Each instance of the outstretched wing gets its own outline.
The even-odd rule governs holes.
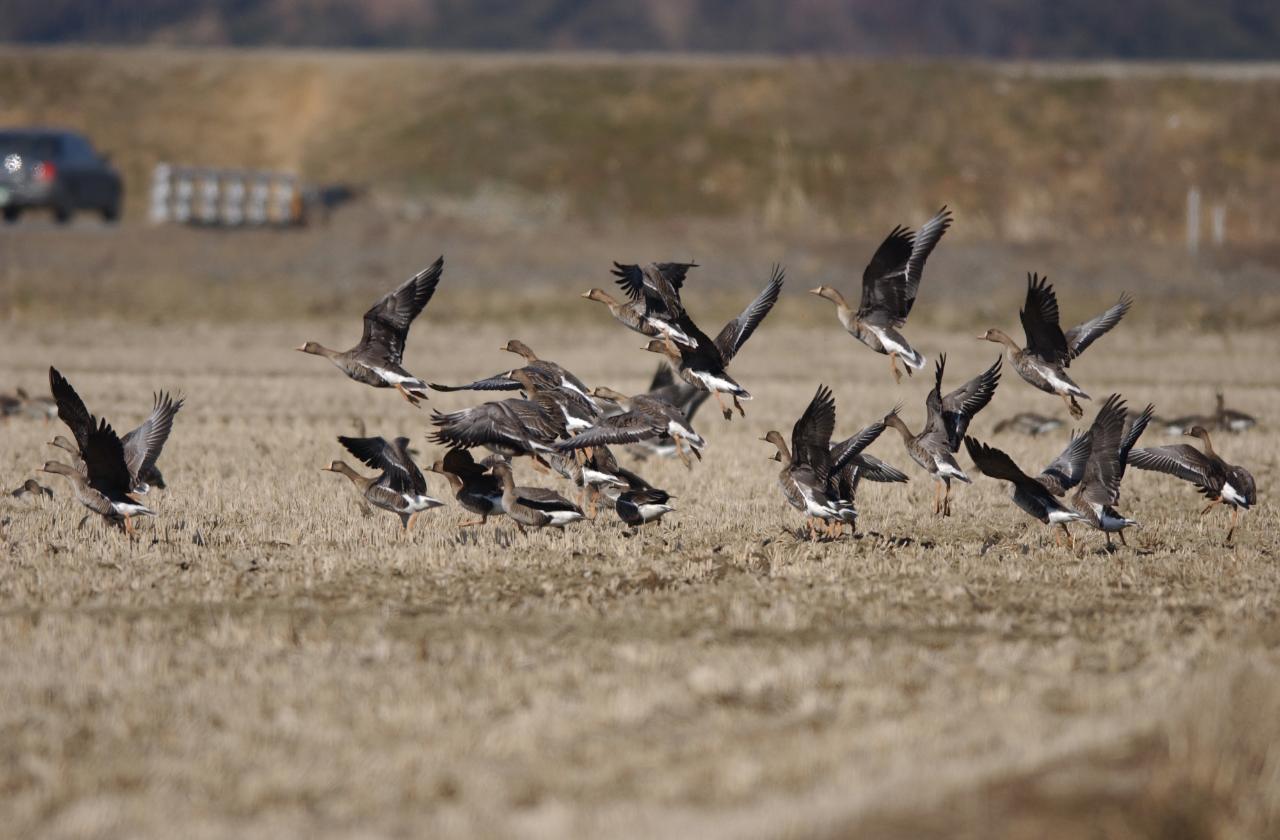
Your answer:
[[[657,426],[650,420],[637,413],[630,412],[606,418],[596,425],[581,432],[568,440],[557,443],[554,448],[565,451],[611,444],[632,443],[659,436],[665,431],[664,427]]]
[[[166,393],[153,394],[153,410],[140,426],[126,434],[122,440],[127,465],[131,474],[137,479],[141,479],[153,467],[161,452],[171,431],[174,418],[185,402],[181,396],[175,401]]]
[[[1156,447],[1133,449],[1128,456],[1128,464],[1141,469],[1165,473],[1195,484],[1204,490],[1213,490],[1210,478],[1211,463],[1207,457],[1193,446],[1181,444]]]
[[[509,371],[486,378],[461,385],[445,385],[437,383],[429,383],[430,388],[437,391],[450,392],[469,390],[482,391],[512,391],[521,389],[520,384],[510,377]]]
[[[50,366],[49,373],[51,393],[57,405],[58,416],[70,429],[83,456],[89,435],[95,424],[94,417],[90,414],[81,398],[66,379],[54,368]]]
[[[909,314],[916,298],[925,263],[932,251],[951,224],[952,218],[950,211],[944,205],[916,234],[904,227],[896,227],[882,243],[864,271],[862,296],[858,317],[879,325],[902,326]]]
[[[964,439],[966,448],[980,472],[990,477],[1011,482],[1019,487],[1037,483],[1025,474],[1007,454],[1000,450],[980,442],[967,435]]]
[[[1097,339],[1116,326],[1132,305],[1134,299],[1124,292],[1117,303],[1096,317],[1074,327],[1066,332],[1065,336],[1071,359],[1077,357]]]
[[[1087,501],[1099,505],[1114,505],[1119,499],[1120,480],[1123,474],[1119,453],[1126,411],[1125,403],[1118,394],[1111,394],[1099,410],[1090,429],[1092,444],[1079,492],[1080,496]]]
[[[886,427],[883,422],[876,422],[858,432],[846,440],[833,444],[830,449],[831,469],[833,473],[842,469],[845,465],[879,437]]]
[[[80,450],[85,463],[87,480],[90,486],[110,499],[119,500],[125,497],[132,489],[131,477],[125,460],[123,447],[120,440],[112,428],[104,419],[98,422],[87,434],[85,444]]]
[[[769,283],[756,297],[741,314],[726,324],[715,340],[715,345],[719,352],[725,365],[731,360],[777,302],[784,282],[785,273],[781,265],[774,265]]]
[[[411,323],[425,307],[433,295],[442,274],[443,260],[443,255],[430,266],[408,280],[374,304],[364,315],[364,332],[359,346],[378,348],[391,363],[399,365],[402,361],[404,345]]]
[[[1128,461],[1129,454],[1149,423],[1154,417],[1154,404],[1148,404],[1141,413],[1136,416],[1126,417],[1126,427],[1119,446],[1120,471],[1122,476]]]
[[[989,404],[999,383],[1002,361],[1001,357],[998,357],[992,366],[960,387],[941,398],[941,408],[940,415],[947,437],[948,444],[952,452],[958,452],[962,440],[973,417]],[[942,368],[940,359],[938,370],[938,381],[932,396],[940,389]]]
[[[900,470],[867,453],[861,453],[849,462],[856,463],[861,479],[884,483],[904,483],[909,481],[909,476]]]
[[[1079,434],[1073,434],[1068,445],[1041,473],[1036,479],[1054,496],[1061,496],[1067,491],[1078,485],[1083,478],[1085,465],[1088,460],[1092,445],[1092,437],[1089,431]]]
[[[820,488],[826,485],[831,467],[830,439],[834,429],[835,417],[835,402],[831,390],[824,385],[820,385],[805,411],[792,428],[792,464],[809,466],[816,474]]]
[[[1071,356],[1066,338],[1061,330],[1059,310],[1055,292],[1047,280],[1033,273],[1028,275],[1028,286],[1025,304],[1020,315],[1026,338],[1026,349],[1034,355],[1050,363],[1065,365],[1070,361]]]

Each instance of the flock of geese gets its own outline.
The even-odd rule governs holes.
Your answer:
[[[404,349],[410,326],[434,296],[443,273],[443,257],[377,301],[363,316],[363,335],[351,349],[339,352],[309,341],[297,350],[326,358],[349,378],[370,387],[394,389],[415,407],[435,391],[510,392],[514,395],[448,413],[432,412],[430,441],[448,448],[428,469],[446,479],[457,503],[477,517],[463,525],[481,525],[493,516],[507,516],[519,529],[567,526],[606,503],[626,525],[640,526],[673,511],[673,497],[619,464],[610,446],[624,446],[637,458],[677,456],[691,469],[707,444],[690,421],[703,402],[713,396],[727,421],[752,395],[728,372],[733,360],[773,308],[783,289],[784,271],[776,265],[762,291],[712,339],[687,312],[682,292],[694,263],[614,264],[613,275],[621,297],[595,287],[582,296],[605,306],[616,321],[649,339],[644,348],[663,359],[648,391],[630,396],[603,386],[590,387],[573,373],[514,339],[503,347],[524,363],[462,386],[430,383],[404,368]],[[1121,321],[1134,302],[1128,295],[1096,317],[1063,331],[1055,291],[1046,278],[1030,274],[1020,315],[1025,343],[994,327],[977,337],[1003,346],[996,362],[952,391],[942,392],[947,356],[939,354],[920,432],[912,432],[898,404],[878,422],[834,443],[836,405],[829,387],[820,386],[786,438],[774,429],[761,438],[775,448],[782,496],[805,516],[810,538],[834,539],[857,524],[856,493],[860,481],[906,482],[907,474],[863,451],[889,427],[901,436],[907,456],[936,481],[935,515],[950,516],[952,482],[973,482],[955,456],[964,448],[982,475],[1012,484],[1014,504],[1075,544],[1071,523],[1102,531],[1108,544],[1136,522],[1117,510],[1126,466],[1166,473],[1193,484],[1210,502],[1202,513],[1222,503],[1232,509],[1229,542],[1241,512],[1256,503],[1255,481],[1246,469],[1223,461],[1213,447],[1209,429],[1244,430],[1254,419],[1225,408],[1220,393],[1215,415],[1167,421],[1166,427],[1200,440],[1201,449],[1188,444],[1139,448],[1135,444],[1155,418],[1153,405],[1132,413],[1120,395],[1105,397],[1087,431],[1072,434],[1061,454],[1037,474],[1027,473],[1004,452],[968,434],[975,416],[993,400],[1005,361],[1029,385],[1062,399],[1073,418],[1080,419],[1089,394],[1068,375],[1070,363]],[[156,463],[184,400],[158,393],[143,425],[120,438],[107,421],[91,413],[66,378],[50,367],[50,398],[34,411],[55,412],[73,434],[50,442],[72,456],[71,463],[49,461],[42,470],[65,477],[81,504],[131,534],[135,517],[155,515],[143,500],[150,488],[166,486]],[[917,231],[898,226],[883,241],[864,270],[861,297],[856,309],[833,287],[821,286],[810,292],[834,304],[839,323],[857,340],[888,358],[895,382],[926,368],[927,360],[902,333],[919,291],[926,261],[953,221],[945,206]],[[366,475],[339,459],[322,468],[347,477],[370,505],[397,514],[406,533],[422,512],[440,506],[411,455],[409,438],[341,437],[340,446],[376,474]],[[578,503],[552,489],[517,484],[512,465],[519,457],[571,481],[578,494]],[[1027,413],[1005,423],[1041,435],[1061,425],[1056,419]],[[490,453],[477,461],[474,449]]]

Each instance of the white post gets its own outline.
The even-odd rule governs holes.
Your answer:
[[[153,170],[150,195],[149,218],[152,225],[159,225],[169,221],[172,186],[172,172],[170,166],[164,163],[158,163]]]
[[[1188,252],[1193,255],[1198,253],[1200,230],[1200,193],[1197,187],[1191,187],[1188,191],[1186,200],[1187,248]]]
[[[1213,244],[1217,247],[1222,246],[1225,240],[1226,220],[1226,209],[1224,204],[1217,204],[1212,208],[1211,217],[1211,224]]]

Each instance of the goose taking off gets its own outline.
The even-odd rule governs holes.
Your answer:
[[[695,340],[695,346],[673,346],[670,341],[653,340],[643,349],[666,355],[679,376],[687,383],[714,395],[726,420],[733,415],[721,398],[721,394],[729,394],[740,414],[746,416],[739,400],[749,400],[752,396],[727,374],[727,367],[751,335],[771,310],[780,295],[784,280],[784,272],[781,266],[774,265],[769,283],[740,315],[728,322],[713,342],[701,331],[686,313],[676,322],[685,333]]]
[[[1226,538],[1229,544],[1237,525],[1240,511],[1250,509],[1257,501],[1256,484],[1250,472],[1243,467],[1227,463],[1214,449],[1208,431],[1199,425],[1184,433],[1188,436],[1199,438],[1204,448],[1203,452],[1189,445],[1181,444],[1132,450],[1127,459],[1129,464],[1140,469],[1163,472],[1194,484],[1211,502],[1200,512],[1202,516],[1218,504],[1225,504],[1232,508],[1232,522]]]
[[[1112,532],[1117,534],[1125,545],[1124,529],[1138,523],[1121,515],[1114,507],[1119,501],[1120,487],[1124,472],[1127,455],[1149,421],[1154,409],[1151,405],[1131,423],[1127,423],[1127,411],[1124,401],[1113,393],[1101,406],[1089,430],[1090,450],[1079,486],[1071,497],[1070,506],[1083,516],[1081,521],[1096,529],[1103,531],[1110,547]]]
[[[1000,358],[989,368],[959,388],[942,397],[940,391],[947,357],[943,353],[936,364],[935,385],[926,399],[927,419],[923,431],[913,435],[899,415],[899,408],[895,409],[882,420],[886,426],[894,428],[901,434],[907,452],[914,461],[938,481],[935,499],[935,514],[950,516],[949,496],[952,479],[972,483],[954,458],[971,419],[990,402],[999,383],[1001,366]]]
[[[669,437],[673,440],[678,454],[687,467],[692,467],[686,448],[701,460],[700,450],[706,445],[705,439],[694,430],[688,420],[676,407],[662,399],[648,394],[640,394],[629,397],[609,388],[598,387],[592,392],[595,397],[616,402],[627,409],[624,413],[604,416],[591,428],[555,445],[556,449],[563,452],[609,444],[632,443]]]
[[[1020,315],[1026,339],[1026,348],[1021,348],[1005,333],[998,329],[989,329],[977,339],[1004,344],[1011,364],[1022,379],[1042,391],[1060,396],[1066,404],[1073,418],[1083,417],[1083,410],[1075,398],[1090,398],[1066,373],[1067,366],[1097,339],[1117,325],[1132,305],[1133,299],[1124,292],[1117,303],[1098,316],[1072,328],[1064,334],[1061,328],[1057,298],[1052,286],[1036,274],[1029,274],[1026,300]]]
[[[629,328],[643,335],[696,349],[697,341],[677,323],[685,313],[680,295],[688,270],[697,264],[672,262],[652,263],[644,266],[615,263],[612,271],[616,283],[626,294],[627,302],[621,304],[603,290],[595,287],[581,296],[605,304],[615,319]]]
[[[828,494],[832,465],[830,439],[835,425],[835,402],[831,390],[821,384],[805,411],[793,426],[790,450],[781,433],[773,429],[760,439],[776,447],[776,458],[783,464],[777,480],[784,497],[791,506],[804,513],[811,537],[817,537],[818,522],[824,522],[828,535],[832,534],[833,524],[841,521],[841,506]]]
[[[442,256],[431,265],[376,302],[363,316],[363,333],[360,342],[347,351],[339,352],[310,341],[295,349],[302,352],[325,357],[351,379],[376,388],[394,388],[411,404],[417,406],[422,399],[427,399],[427,383],[411,374],[402,367],[405,343],[411,324],[431,300],[442,274],[443,260]]]
[[[185,401],[180,396],[176,401],[164,392],[153,395],[153,409],[141,425],[127,433],[122,439],[125,461],[130,474],[130,492],[144,494],[153,486],[164,489],[166,485],[156,463],[171,432],[173,421]],[[57,407],[58,416],[71,430],[75,443],[58,434],[49,444],[67,451],[77,459],[75,466],[83,472],[83,451],[87,437],[94,425],[94,419],[78,394],[66,379],[52,366],[49,371],[51,392]]]
[[[501,350],[519,355],[526,360],[526,365],[522,368],[505,371],[486,378],[463,385],[454,386],[431,383],[430,387],[434,390],[445,392],[468,390],[486,391],[491,390],[520,390],[522,386],[515,376],[516,370],[522,370],[545,381],[549,384],[576,392],[586,399],[590,398],[588,387],[577,377],[557,363],[539,358],[529,347],[519,340],[511,339]]]
[[[964,440],[966,448],[977,469],[986,476],[1011,483],[1014,487],[1013,500],[1018,507],[1045,524],[1061,526],[1063,534],[1070,536],[1066,528],[1067,523],[1079,521],[1084,517],[1058,498],[1043,482],[1024,473],[1008,455],[1000,450],[982,443],[967,435]]]
[[[905,324],[917,296],[925,262],[952,222],[951,212],[945,206],[924,224],[918,233],[901,226],[895,227],[881,244],[864,270],[861,301],[857,312],[850,308],[839,291],[826,285],[813,289],[809,293],[825,298],[835,304],[839,321],[852,336],[876,352],[889,356],[895,382],[900,382],[901,374],[897,362],[901,359],[908,374],[924,368],[926,359],[911,346],[899,331]]]
[[[665,360],[660,360],[647,394],[671,404],[690,422],[700,407],[710,396],[710,392],[699,389],[685,382],[676,379],[669,363]],[[663,435],[656,439],[640,441],[626,446],[627,451],[639,460],[652,456],[668,457],[677,454],[676,443],[670,435]]]
[[[444,476],[449,483],[456,499],[463,508],[478,515],[479,519],[461,523],[459,528],[485,524],[489,516],[503,515],[502,502],[502,481],[486,467],[477,463],[466,449],[453,448],[447,451],[443,458],[435,461],[430,467],[431,471]]]
[[[426,495],[426,479],[408,453],[409,438],[397,437],[391,443],[380,437],[359,438],[339,436],[338,441],[353,455],[367,466],[380,471],[378,477],[370,478],[362,476],[341,460],[335,460],[321,470],[339,473],[348,477],[369,503],[375,507],[395,513],[400,519],[404,531],[410,530],[419,512],[441,506],[442,502]]]

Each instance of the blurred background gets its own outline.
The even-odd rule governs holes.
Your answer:
[[[1209,4],[1185,0],[1022,2],[631,0],[565,1],[349,0],[49,0],[13,4],[0,19],[0,318],[49,315],[158,319],[276,319],[358,312],[378,293],[445,253],[447,284],[476,292],[442,296],[433,306],[454,317],[502,318],[517,308],[549,318],[584,314],[560,292],[607,284],[611,260],[696,259],[701,287],[736,301],[782,260],[796,284],[854,287],[875,244],[896,224],[918,225],[943,203],[955,208],[957,222],[933,260],[916,319],[948,327],[1012,309],[1030,270],[1074,288],[1073,300],[1112,300],[1120,287],[1159,294],[1163,305],[1138,307],[1136,319],[1217,329],[1228,323],[1269,324],[1280,318],[1280,280],[1274,236],[1280,217],[1280,63],[1280,6],[1239,0]],[[825,308],[791,300],[779,309],[781,319],[828,318]]]

